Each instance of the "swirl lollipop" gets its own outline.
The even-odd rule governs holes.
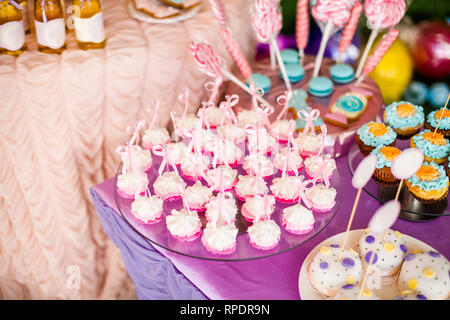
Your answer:
[[[311,0],[312,10],[312,14],[322,31],[322,37],[319,51],[317,54],[313,74],[313,78],[318,76],[326,45],[330,37],[341,28],[343,27],[350,17],[350,11],[355,1],[353,0]]]
[[[368,27],[372,30],[364,51],[359,63],[356,73],[357,78],[361,76],[362,71],[370,50],[379,32],[384,29],[391,28],[397,24],[402,18],[406,10],[406,5],[405,0],[366,0],[364,3],[364,10],[367,20]]]
[[[270,47],[274,52],[278,63],[286,86],[289,91],[292,89],[281,55],[279,48],[276,42],[276,37],[282,26],[282,19],[279,7],[279,0],[255,0],[254,9],[251,19],[252,26],[256,33],[257,40],[262,43],[270,43]],[[271,59],[272,63],[275,59]],[[273,62],[272,64],[274,68]]]

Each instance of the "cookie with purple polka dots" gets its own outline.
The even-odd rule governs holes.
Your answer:
[[[434,251],[415,251],[407,255],[401,269],[397,282],[397,286],[400,292],[410,291],[423,296],[430,300],[444,300],[450,298],[450,265],[447,259],[439,253]]]
[[[357,300],[361,289],[361,288],[362,287],[349,284],[342,287],[342,289],[333,296],[332,300]],[[372,290],[365,288],[362,292],[360,296],[360,300],[381,300],[381,298],[375,294]]]
[[[380,274],[382,276],[390,276],[398,273],[407,251],[407,246],[400,232],[389,229],[386,234],[383,234],[376,236],[367,230],[365,231],[358,244],[356,249],[360,254],[362,258],[363,266],[367,266],[370,261],[371,256],[375,251],[375,255],[372,262],[373,265],[379,268]]]
[[[308,277],[312,287],[325,296],[330,297],[337,293],[344,285],[356,285],[360,282],[362,274],[362,265],[358,253],[351,249],[349,250],[343,250],[343,252],[340,260],[338,260],[340,251],[340,246],[337,244],[331,244],[326,246],[322,246],[312,260],[308,267]]]

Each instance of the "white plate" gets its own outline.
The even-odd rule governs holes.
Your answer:
[[[343,232],[327,239],[318,245],[308,254],[301,267],[299,275],[298,284],[300,296],[302,300],[327,300],[327,297],[317,292],[311,285],[308,279],[307,272],[307,267],[320,248],[327,245],[337,243],[342,243],[345,233]],[[372,290],[382,299],[389,300],[400,294],[396,288],[394,279],[386,277],[383,282],[380,288]],[[406,243],[409,252],[416,250],[420,250],[427,251],[432,250],[437,251],[425,243],[410,236],[403,234],[402,238]],[[357,230],[353,230],[349,232],[346,248],[355,248],[364,232],[364,229],[359,229]]]
[[[145,22],[157,24],[169,24],[178,22],[186,20],[196,15],[202,8],[202,4],[197,5],[189,9],[183,10],[182,9],[181,13],[175,16],[161,19],[157,19],[141,11],[135,9],[135,8],[131,1],[128,4],[128,9],[132,17],[138,20]]]

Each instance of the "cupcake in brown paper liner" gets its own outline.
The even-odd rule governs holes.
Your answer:
[[[395,146],[397,135],[393,130],[393,129],[383,123],[372,121],[363,125],[357,130],[356,137],[356,142],[360,150],[364,156],[369,155],[376,147],[381,146]]]
[[[449,182],[449,178],[446,173],[443,165],[439,165],[433,162],[424,162],[420,169],[409,179],[405,183],[409,192],[418,200],[424,203],[434,203],[442,200],[446,198],[448,194]]]
[[[395,185],[399,183],[399,179],[398,179],[392,174],[391,169],[392,162],[401,152],[401,150],[395,147],[389,146],[379,146],[371,152],[376,155],[377,159],[376,167],[375,171],[373,175],[373,179],[378,183],[384,185]]]
[[[434,132],[434,131],[438,126],[437,132],[440,133],[448,139],[450,138],[450,110],[445,109],[447,108],[441,108],[443,109],[433,111],[429,113],[427,117],[424,125],[425,129],[427,129]]]

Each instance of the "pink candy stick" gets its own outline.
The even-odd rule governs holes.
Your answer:
[[[363,7],[361,3],[357,2],[353,7],[350,16],[349,20],[346,25],[343,31],[340,43],[338,49],[339,53],[344,53],[347,49],[351,42],[355,33],[358,21],[362,11]]]
[[[363,75],[367,75],[373,70],[383,57],[398,37],[399,33],[398,29],[392,29],[387,33],[369,58],[364,66],[363,71]]]
[[[191,53],[193,54],[196,61],[201,71],[207,74],[208,76],[216,78],[217,77],[223,78],[222,71],[223,60],[214,50],[208,43],[193,41],[190,46]]]
[[[307,44],[309,33],[309,21],[308,4],[308,0],[298,0],[297,6],[296,27],[296,38],[297,46],[299,50],[300,64],[303,64],[304,50]]]

